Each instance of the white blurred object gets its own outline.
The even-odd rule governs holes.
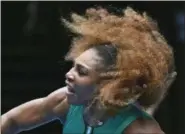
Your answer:
[[[176,29],[178,41],[182,42],[183,44],[185,41],[185,13],[182,11],[178,11],[176,14],[175,18],[176,22]]]
[[[33,29],[34,29],[37,19],[38,5],[38,1],[32,1],[28,4],[27,9],[27,11],[29,15],[28,20],[25,25],[24,28],[24,30],[25,34],[29,34],[30,35],[31,34]]]

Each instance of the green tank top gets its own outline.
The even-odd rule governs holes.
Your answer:
[[[123,109],[120,113],[115,116],[108,119],[102,126],[96,127],[94,128],[93,133],[94,134],[122,134],[127,127],[135,120],[140,117],[142,118],[146,118],[153,119],[150,115],[143,111],[139,108],[136,106],[132,104],[130,104],[130,105]],[[83,106],[77,106],[71,105],[63,128],[63,134],[83,134],[85,129],[85,125],[83,119]]]

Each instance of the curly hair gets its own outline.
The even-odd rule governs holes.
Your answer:
[[[160,34],[159,29],[156,22],[151,19],[146,13],[141,14],[128,7],[124,10],[123,9],[123,14],[118,16],[112,13],[110,13],[105,9],[100,7],[98,8],[91,8],[87,9],[85,15],[79,15],[75,13],[71,13],[72,21],[67,21],[66,19],[62,19],[66,27],[70,29],[74,33],[79,36],[74,37],[70,50],[66,56],[66,60],[71,60],[78,56],[83,52],[88,49],[99,45],[109,43],[109,45],[113,45],[117,50],[117,54],[114,66],[108,69],[100,74],[101,79],[101,83],[99,86],[99,93],[98,97],[102,104],[108,108],[120,108],[126,105],[133,100],[138,100],[143,107],[148,107],[155,103],[160,97],[163,91],[164,83],[165,79],[174,67],[174,62],[173,49],[168,44],[164,37]]]

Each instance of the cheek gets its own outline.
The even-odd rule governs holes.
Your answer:
[[[85,95],[89,95],[93,94],[96,88],[96,82],[94,78],[93,80],[93,78],[89,76],[90,77],[78,77],[75,81],[75,90],[79,95],[83,95],[87,96]]]
[[[81,78],[80,77],[76,79],[75,84],[76,85],[87,86],[95,84],[95,82],[91,77],[87,77]]]
[[[75,90],[78,94],[88,96],[93,94],[96,88],[96,86],[94,85],[76,85],[75,88]]]

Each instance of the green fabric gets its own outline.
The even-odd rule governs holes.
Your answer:
[[[139,117],[153,119],[151,116],[134,105],[130,104],[129,106],[123,109],[120,113],[106,121],[102,126],[94,128],[94,134],[121,134],[125,129],[127,127],[135,120]],[[85,129],[85,125],[83,119],[83,106],[77,106],[71,105],[67,116],[66,121],[63,128],[63,134],[83,134]]]

